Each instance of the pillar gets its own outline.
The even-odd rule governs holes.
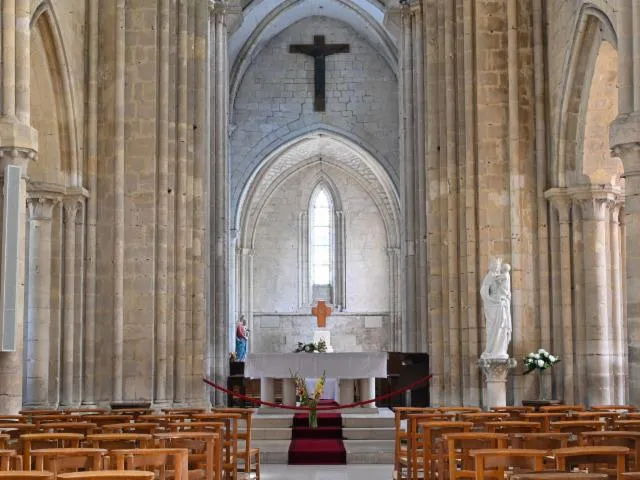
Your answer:
[[[612,326],[614,354],[613,363],[613,381],[612,404],[626,404],[626,392],[625,355],[626,348],[625,346],[623,300],[622,263],[622,251],[620,215],[623,204],[619,198],[611,209],[610,224],[611,283],[612,297]]]
[[[571,267],[571,223],[570,218],[571,200],[567,195],[565,189],[553,189],[547,192],[547,197],[551,199],[552,204],[558,213],[559,225],[560,247],[560,285],[562,337],[562,350],[560,354],[563,359],[561,366],[563,373],[563,401],[567,404],[574,404],[574,354],[573,343],[574,339],[573,327]]]
[[[229,236],[228,133],[228,101],[229,85],[227,12],[225,2],[210,2],[210,9],[210,68],[211,76],[210,83],[211,105],[211,154],[210,181],[211,189],[210,202],[213,206],[210,228],[211,248],[210,254],[211,274],[210,284],[212,289],[210,293],[211,319],[211,335],[213,339],[213,357],[209,362],[213,368],[214,381],[223,386],[226,382],[230,336],[230,327],[228,293],[229,254],[228,250]],[[221,392],[216,392],[216,403],[221,404],[225,400]]]
[[[586,345],[584,364],[588,366],[586,370],[588,384],[587,401],[589,405],[611,404],[611,397],[610,361],[612,352],[609,335],[607,266],[609,260],[607,255],[606,232],[609,222],[609,209],[614,199],[613,194],[605,189],[593,187],[575,194],[575,200],[579,202],[583,215],[584,266],[585,280],[585,323]]]
[[[51,252],[52,230],[52,212],[56,199],[36,195],[28,199],[29,219],[29,237],[27,287],[27,315],[25,357],[25,384],[23,404],[28,407],[42,407],[49,406],[49,375],[50,353],[51,305]]]
[[[478,366],[481,368],[485,382],[486,391],[485,400],[485,409],[507,405],[506,398],[506,387],[509,370],[515,368],[517,363],[515,359],[511,358],[504,359],[492,358],[478,359]]]
[[[64,283],[63,306],[63,325],[61,337],[62,341],[62,374],[60,404],[66,406],[73,405],[74,356],[75,326],[75,281],[76,271],[75,267],[76,259],[76,215],[78,208],[77,200],[71,200],[64,203]]]
[[[610,143],[614,154],[622,160],[624,166],[625,186],[624,228],[626,237],[626,303],[628,361],[629,402],[634,404],[640,402],[640,243],[637,237],[640,230],[640,111],[620,115],[612,124],[610,128]]]

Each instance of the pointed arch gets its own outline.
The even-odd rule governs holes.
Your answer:
[[[601,41],[607,41],[617,50],[617,38],[615,30],[608,16],[601,10],[592,4],[588,3],[581,8],[575,28],[566,71],[564,76],[565,81],[561,98],[560,113],[557,120],[556,129],[558,133],[557,142],[557,155],[552,157],[550,170],[551,174],[550,182],[552,186],[567,187],[566,171],[573,168],[583,146],[579,140],[584,129],[586,105],[589,97],[588,93]]]
[[[55,93],[55,108],[58,115],[58,128],[61,146],[61,168],[67,175],[66,182],[68,187],[75,186],[82,186],[82,173],[79,160],[78,125],[75,113],[75,94],[72,86],[70,65],[62,37],[60,27],[51,0],[42,0],[34,10],[30,23],[30,31],[36,31],[41,36],[47,63]]]

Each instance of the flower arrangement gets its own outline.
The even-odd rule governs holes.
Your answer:
[[[317,343],[313,343],[313,342],[306,344],[299,342],[297,347],[294,351],[294,353],[299,353],[303,352],[307,353],[311,353],[315,352],[324,353],[326,352],[327,348],[325,340],[322,337]]]
[[[535,352],[529,353],[524,359],[524,364],[526,368],[525,375],[535,370],[540,371],[546,370],[554,365],[560,361],[560,359],[541,348]]]
[[[314,428],[318,427],[317,418],[317,406],[324,390],[325,380],[325,373],[324,371],[321,377],[316,384],[313,392],[311,395],[307,389],[306,383],[304,378],[300,377],[297,373],[292,375],[295,381],[297,399],[299,400],[300,405],[310,407],[309,414],[309,427]]]

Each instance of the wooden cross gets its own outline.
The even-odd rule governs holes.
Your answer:
[[[330,55],[340,53],[347,53],[351,50],[348,44],[325,44],[325,37],[322,35],[314,36],[314,43],[310,45],[296,44],[298,45],[290,45],[289,53],[300,53],[314,57],[315,62],[315,84],[314,111],[325,112],[325,58]]]
[[[332,311],[331,308],[327,307],[325,301],[319,300],[317,306],[312,308],[312,315],[316,317],[317,321],[317,326],[322,328],[326,327],[326,318],[331,315]]]

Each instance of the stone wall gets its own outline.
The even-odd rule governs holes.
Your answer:
[[[327,127],[350,136],[371,151],[393,179],[397,180],[399,167],[397,81],[393,70],[365,39],[348,25],[333,19],[322,17],[310,17],[296,23],[275,37],[257,53],[243,79],[236,98],[232,99],[231,176],[232,212],[236,209],[242,191],[253,172],[267,154],[285,142],[311,130],[314,126]],[[346,43],[350,45],[350,52],[326,57],[326,112],[313,112],[314,82],[314,63],[310,56],[289,53],[289,44],[310,44],[317,33],[325,35],[327,43]]]

